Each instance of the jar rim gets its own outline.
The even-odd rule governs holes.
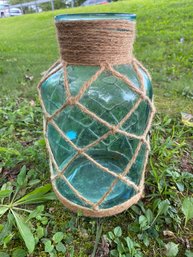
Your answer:
[[[75,14],[61,14],[54,17],[55,21],[55,22],[66,21],[86,20],[102,20],[113,19],[111,20],[117,19],[124,20],[135,21],[136,17],[136,14],[122,13],[79,13]]]

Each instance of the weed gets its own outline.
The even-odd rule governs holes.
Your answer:
[[[114,230],[108,233],[108,238],[111,244],[114,243],[115,243],[116,247],[114,248],[117,248],[110,251],[111,256],[120,257],[142,257],[143,255],[140,250],[140,246],[139,244],[135,242],[129,237],[122,238],[122,231],[121,227],[115,227]]]
[[[24,166],[21,170],[17,177],[17,179],[14,183],[9,182],[5,183],[1,188],[0,193],[0,197],[1,201],[0,206],[0,217],[4,217],[6,214],[7,220],[2,226],[2,230],[0,234],[0,244],[3,244],[3,247],[6,248],[8,243],[11,241],[14,235],[14,232],[12,232],[12,225],[16,226],[21,236],[24,241],[29,253],[33,252],[35,248],[35,239],[32,233],[30,228],[29,221],[33,218],[39,219],[42,222],[41,214],[43,210],[42,206],[37,207],[34,211],[27,209],[24,205],[44,203],[46,201],[55,199],[55,195],[51,192],[50,193],[51,186],[50,184],[44,185],[46,186],[39,187],[31,192],[26,194],[26,190],[28,189],[28,186],[37,185],[41,180],[30,180],[31,175],[30,173],[26,174],[26,167]],[[27,216],[22,213],[28,213]],[[21,214],[17,213],[20,212]],[[45,223],[45,217],[44,220]]]
[[[62,232],[58,232],[54,234],[51,240],[49,239],[42,239],[43,242],[45,247],[45,252],[49,253],[50,257],[60,256],[58,255],[57,254],[57,253],[61,253],[63,254],[66,253],[66,248],[63,242],[62,242],[64,238],[64,233]],[[62,256],[64,255],[60,255]]]

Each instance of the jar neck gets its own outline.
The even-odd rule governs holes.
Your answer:
[[[64,14],[55,16],[55,22],[64,21],[71,21],[96,20],[121,20],[134,21],[136,20],[136,16],[135,14],[121,13],[82,13],[80,14]]]
[[[79,65],[100,65],[106,63],[112,65],[129,63],[132,61],[133,45],[135,37],[135,22],[130,20],[121,19],[115,18],[117,19],[95,19],[73,20],[62,20],[56,21],[56,25],[61,57],[62,60],[70,64]]]

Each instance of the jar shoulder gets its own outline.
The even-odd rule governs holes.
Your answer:
[[[112,109],[113,105],[117,105],[124,101],[125,102],[133,102],[137,99],[138,95],[130,88],[128,84],[121,79],[114,75],[111,71],[105,70],[96,78],[95,75],[100,68],[96,66],[68,66],[67,68],[68,84],[70,89],[71,95],[76,96],[79,92],[81,87],[87,82],[87,88],[81,98],[83,103],[88,101],[85,99],[89,98],[93,101],[97,101],[108,109]],[[64,82],[64,72],[62,68],[54,73],[53,74],[53,70],[50,71],[51,75],[43,83],[41,87],[41,93],[45,104],[49,112],[53,112],[65,103],[66,98]],[[136,73],[132,65],[118,65],[113,68],[122,75],[126,77],[135,87],[140,89],[142,87],[139,78]],[[146,72],[139,67],[139,71],[141,75],[147,95],[152,99],[152,87],[151,82]]]

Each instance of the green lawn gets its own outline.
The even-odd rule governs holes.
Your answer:
[[[164,0],[157,1],[149,0],[131,0],[129,1],[122,1],[102,6],[98,6],[86,7],[62,10],[38,14],[26,15],[21,17],[9,18],[0,20],[0,68],[2,95],[15,91],[14,94],[31,99],[34,99],[37,93],[35,87],[41,76],[40,74],[50,66],[58,57],[58,50],[53,17],[58,14],[64,13],[91,12],[125,12],[137,14],[137,37],[135,45],[135,52],[136,56],[149,70],[152,75],[155,95],[155,100],[158,111],[170,113],[188,112],[192,112],[192,101],[187,97],[192,95],[193,85],[192,73],[193,57],[192,47],[193,37],[192,29],[193,7],[193,0],[172,0],[168,1]],[[34,77],[33,81],[26,81],[25,75],[31,75]],[[182,96],[185,87],[185,96]]]
[[[153,79],[154,95],[155,102],[158,113],[155,117],[151,135],[151,152],[147,169],[145,195],[143,199],[136,205],[118,216],[103,219],[102,241],[99,245],[96,257],[106,257],[110,256],[125,257],[193,257],[193,211],[193,157],[192,153],[193,139],[192,127],[184,125],[181,121],[180,112],[193,113],[193,80],[192,76],[193,58],[193,35],[192,31],[193,9],[193,0],[130,0],[116,2],[106,5],[76,8],[10,18],[0,19],[0,86],[1,92],[0,107],[0,186],[9,191],[4,192],[11,197],[16,192],[16,188],[20,185],[15,201],[35,188],[49,183],[49,166],[42,131],[42,115],[37,93],[36,86],[43,73],[55,61],[59,58],[54,22],[54,15],[64,13],[99,12],[125,12],[137,14],[137,36],[135,46],[135,55],[151,73]],[[15,209],[22,215],[36,240],[36,246],[33,254],[27,255],[27,249],[21,235],[18,231],[12,212],[3,214],[2,204],[9,204],[9,197],[0,192],[0,257],[53,257],[90,257],[95,240],[96,226],[96,220],[82,217],[81,214],[76,215],[67,210],[56,200],[42,205],[29,221],[28,212],[35,209],[37,205],[21,205],[27,212]]]

